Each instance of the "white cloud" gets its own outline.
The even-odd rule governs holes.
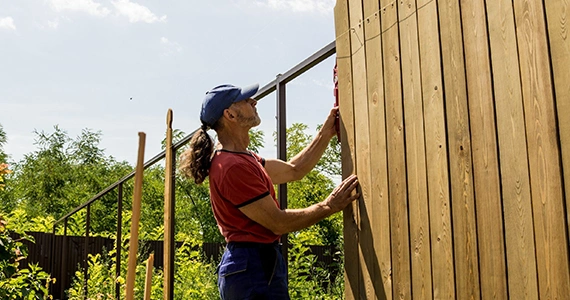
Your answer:
[[[49,28],[56,29],[59,27],[59,20],[57,17],[56,19],[52,21],[48,21],[47,23]]]
[[[5,28],[3,29],[7,29],[16,30],[16,25],[15,27],[14,21],[12,17],[5,17],[1,18],[0,16],[0,29]]]
[[[163,52],[161,56],[165,57],[182,51],[182,47],[176,42],[169,41],[166,37],[161,37],[160,42],[163,46]]]
[[[295,12],[316,12],[326,14],[332,14],[335,4],[335,0],[258,0],[257,2],[259,5],[268,7],[274,10],[287,10]]]
[[[128,0],[119,0],[117,1],[112,1],[112,3],[120,15],[123,15],[129,18],[130,23],[143,22],[149,23],[162,22],[166,22],[166,15],[164,15],[160,18],[150,11],[150,9],[145,6],[132,2]]]
[[[52,7],[56,12],[67,11],[85,12],[93,16],[102,17],[106,16],[111,12],[107,7],[102,7],[100,3],[95,2],[92,0],[49,0]]]

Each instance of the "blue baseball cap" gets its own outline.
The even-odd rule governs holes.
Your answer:
[[[211,127],[218,119],[222,117],[224,110],[230,107],[232,103],[238,102],[250,98],[257,93],[260,84],[256,84],[242,88],[228,84],[224,84],[215,87],[206,93],[206,95],[203,101],[200,116],[200,120],[207,125]]]

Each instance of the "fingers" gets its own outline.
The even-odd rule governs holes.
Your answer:
[[[359,183],[356,175],[353,174],[346,178],[339,186],[339,192],[351,193],[354,189],[355,190]]]
[[[333,107],[330,112],[330,115],[335,117],[337,116],[339,111],[339,107]]]

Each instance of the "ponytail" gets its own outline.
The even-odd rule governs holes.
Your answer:
[[[190,142],[190,147],[182,154],[181,159],[180,170],[185,176],[193,178],[196,184],[200,184],[205,180],[208,175],[214,146],[211,138],[207,132],[207,127],[204,123],[201,128],[195,133]]]

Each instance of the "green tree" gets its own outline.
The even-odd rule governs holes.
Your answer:
[[[114,158],[105,156],[103,151],[99,146],[102,134],[85,128],[76,139],[71,139],[65,131],[56,126],[53,132],[49,133],[35,131],[37,150],[25,155],[21,161],[15,164],[13,178],[11,182],[12,194],[18,206],[24,208],[29,217],[48,216],[58,219],[82,203],[86,201],[128,173],[133,168],[125,162],[117,162]],[[117,195],[114,190],[92,205],[93,221],[90,225],[97,231],[114,231],[116,227],[116,215],[108,212],[116,209]]]
[[[5,153],[3,148],[4,146],[7,142],[7,137],[2,125],[0,123],[0,164],[8,162],[7,161],[7,154]]]

